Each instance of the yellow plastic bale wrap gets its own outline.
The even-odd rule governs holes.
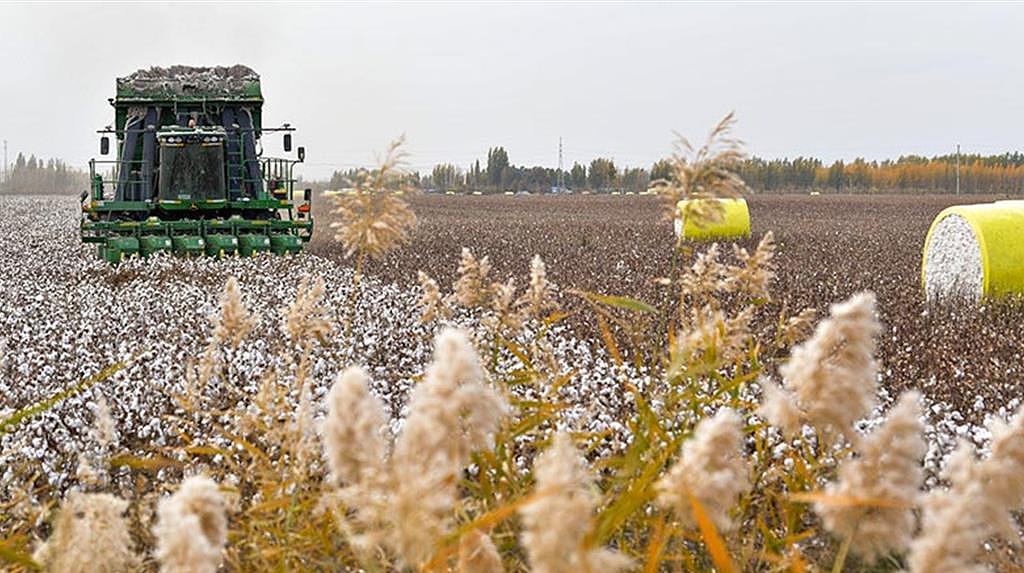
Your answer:
[[[743,198],[729,199],[709,199],[687,200],[680,201],[677,206],[677,215],[675,221],[675,231],[677,238],[681,233],[686,240],[706,240],[744,238],[749,237],[751,232],[749,210],[746,202]],[[722,215],[720,220],[712,222],[706,221],[699,223],[693,219],[689,220],[684,216],[691,201],[716,201],[722,206]]]
[[[1015,200],[991,203],[953,206],[942,211],[933,222],[926,238],[922,258],[922,285],[929,300],[948,298],[972,299],[993,298],[1024,294],[1024,201]]]

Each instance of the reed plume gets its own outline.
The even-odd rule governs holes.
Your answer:
[[[216,483],[204,476],[193,476],[183,481],[176,493],[161,500],[158,507],[158,521],[152,530],[156,540],[155,555],[160,564],[160,572],[165,573],[215,573],[219,567],[222,559],[222,553],[227,541],[227,519],[225,513],[225,501]]]
[[[244,305],[236,278],[232,276],[228,278],[221,296],[219,313],[211,315],[210,320],[213,327],[212,335],[197,363],[190,363],[186,368],[185,375],[184,394],[175,397],[179,404],[189,411],[197,411],[209,397],[204,394],[205,389],[218,373],[218,368],[223,365],[222,346],[227,344],[236,350],[255,325],[255,320]]]
[[[124,516],[129,503],[107,493],[84,493],[72,491],[61,506],[53,525],[53,532],[47,541],[36,550],[32,558],[46,571],[56,573],[126,573],[135,570],[139,560],[133,550],[128,520]]]
[[[387,426],[382,404],[378,398],[369,392],[368,386],[369,378],[361,368],[350,367],[340,374],[331,388],[327,402],[327,414],[323,426],[324,451],[333,479],[338,483],[350,484],[359,483],[383,474],[388,449],[385,433]]]
[[[422,294],[418,302],[421,309],[420,323],[427,323],[438,319],[451,317],[451,309],[444,298],[441,294],[437,282],[423,271],[418,271],[418,279],[422,292]]]
[[[719,261],[719,245],[715,243],[696,256],[693,263],[678,279],[681,301],[689,300],[694,303],[718,303],[713,295],[726,291],[728,276],[728,267]]]
[[[977,562],[983,544],[992,537],[999,537],[1014,545],[1020,545],[1018,527],[1011,512],[1019,511],[1024,503],[1024,432],[1024,408],[1018,411],[1009,424],[999,420],[990,421],[989,428],[992,435],[991,452],[987,458],[978,461],[973,445],[963,439],[947,461],[943,476],[951,483],[948,489],[934,489],[925,496],[921,532],[911,545],[908,561],[912,573],[943,573],[955,571],[979,572],[988,570]]]
[[[788,346],[809,336],[813,330],[817,311],[812,308],[806,308],[795,315],[791,316],[785,318],[785,322],[780,325],[778,338],[780,346]]]
[[[392,142],[375,170],[359,172],[352,182],[352,188],[346,192],[331,194],[337,220],[330,225],[336,232],[335,238],[344,246],[346,258],[357,254],[357,275],[361,270],[365,257],[379,259],[393,249],[407,241],[409,233],[416,223],[416,216],[400,195],[413,192],[404,169],[406,155],[402,149],[405,141],[403,137]]]
[[[711,418],[705,419],[700,422],[691,438],[683,443],[679,459],[657,484],[659,505],[674,508],[677,517],[685,527],[692,527],[697,524],[691,513],[691,497],[696,498],[719,530],[729,530],[733,526],[728,513],[740,495],[749,488],[748,469],[742,450],[743,444],[742,423],[738,415],[730,408],[722,408]]]
[[[485,308],[490,306],[494,291],[494,285],[490,282],[489,275],[491,266],[487,256],[477,259],[468,248],[463,247],[459,265],[457,270],[458,276],[453,288],[455,300],[462,306],[468,308]]]
[[[721,294],[739,292],[754,300],[766,300],[770,298],[770,287],[775,275],[775,245],[773,233],[769,231],[763,236],[752,255],[745,249],[734,245],[734,256],[740,264],[733,265],[722,263],[719,259],[720,254],[718,244],[713,244],[703,252],[696,256],[693,263],[678,279],[681,302],[688,302],[692,305],[707,304],[717,309],[721,304]]]
[[[518,299],[517,303],[526,317],[540,317],[542,313],[555,307],[553,299],[553,286],[547,279],[546,265],[539,255],[535,255],[531,261],[529,283],[523,295]]]
[[[923,479],[921,462],[927,450],[924,438],[924,425],[921,420],[920,393],[908,391],[889,412],[886,421],[861,442],[857,457],[845,459],[839,467],[839,481],[826,489],[827,498],[815,504],[815,509],[827,529],[841,539],[851,539],[850,549],[870,563],[891,554],[902,554],[908,547],[917,528],[914,513]]]
[[[516,306],[516,288],[514,279],[510,277],[505,283],[494,283],[492,287],[491,316],[486,317],[484,321],[493,332],[502,329],[516,331],[522,327],[525,316]]]
[[[775,245],[773,232],[767,231],[759,242],[753,254],[735,244],[733,246],[735,257],[740,264],[731,267],[725,282],[726,290],[743,292],[752,298],[765,300],[770,299],[770,286],[774,276],[774,265]]]
[[[310,465],[316,455],[316,438],[315,415],[312,399],[312,385],[304,372],[298,394],[298,403],[295,409],[295,416],[292,434],[291,449],[295,456],[295,463],[291,469],[301,477],[310,471]]]
[[[535,498],[522,506],[520,511],[523,521],[522,543],[527,552],[532,571],[536,573],[574,573],[582,571],[609,572],[624,570],[630,565],[630,559],[609,549],[584,547],[584,540],[591,527],[592,516],[598,501],[593,489],[592,479],[587,471],[584,460],[580,457],[567,434],[558,432],[547,450],[541,453],[534,462]]]
[[[77,463],[76,476],[80,483],[95,488],[102,488],[109,484],[109,459],[111,448],[117,445],[119,438],[116,424],[111,415],[109,406],[103,394],[97,392],[97,398],[91,406],[93,413],[93,425],[89,432],[89,436],[95,441],[98,447],[94,450],[79,451]]]
[[[457,573],[500,573],[504,571],[500,556],[490,536],[479,530],[472,530],[462,536],[460,540],[457,567]]]
[[[701,225],[718,221],[722,215],[722,207],[717,201],[700,201],[704,199],[735,197],[749,190],[738,172],[746,156],[743,150],[743,142],[730,136],[735,120],[734,113],[730,112],[712,129],[703,145],[696,147],[686,138],[678,134],[673,153],[669,160],[670,177],[653,181],[649,188],[660,196],[664,204],[667,218],[671,219],[679,215],[686,219],[691,219]],[[680,212],[678,204],[682,199],[697,199],[688,203],[684,212]]]
[[[772,388],[759,412],[772,423],[792,430],[794,410],[799,410],[802,420],[822,430],[829,430],[843,435],[854,444],[858,438],[851,424],[870,412],[874,404],[877,388],[875,353],[875,338],[881,329],[875,314],[875,296],[868,291],[853,296],[845,302],[831,306],[831,317],[819,323],[811,339],[794,348],[789,362],[779,369],[785,380],[785,390]],[[780,400],[788,401],[789,405],[779,404]],[[771,417],[785,414],[775,419]]]
[[[308,346],[314,339],[324,343],[331,331],[331,324],[326,318],[327,311],[322,302],[325,290],[325,286],[322,278],[317,277],[312,283],[308,277],[303,277],[298,287],[295,300],[289,305],[284,314],[283,321],[283,329],[293,344]]]
[[[714,309],[710,306],[702,306],[691,310],[684,328],[680,329],[671,348],[671,359],[668,370],[670,377],[676,377],[696,363],[712,359],[718,363],[731,362],[739,357],[745,348],[751,336],[750,323],[753,317],[753,309],[748,307],[740,311],[736,316],[728,317],[723,311]]]
[[[453,329],[445,329],[436,339],[434,361],[428,368],[423,382],[415,388],[409,402],[409,412],[395,446],[392,458],[392,493],[390,501],[393,519],[390,543],[408,565],[418,565],[429,559],[434,550],[434,543],[448,531],[460,473],[467,463],[472,450],[490,447],[507,406],[503,398],[485,384],[479,359],[466,333]]]
[[[118,440],[118,435],[117,428],[110,411],[109,405],[104,395],[97,392],[97,397],[93,408],[94,418],[93,428],[90,432],[90,436],[104,449],[117,444]]]
[[[804,414],[797,406],[791,394],[767,378],[762,378],[759,383],[762,389],[762,401],[757,413],[781,430],[786,437],[795,437],[802,428],[804,421]]]
[[[1011,513],[1024,509],[1024,407],[1021,407],[1008,424],[997,418],[990,421],[988,428],[992,436],[989,456],[980,463],[978,479],[982,482],[985,502],[978,510],[986,522],[992,525],[997,535],[1010,542],[1019,545],[1021,540],[1017,525]]]
[[[362,555],[369,555],[378,551],[387,531],[387,508],[385,501],[388,491],[386,420],[381,401],[368,390],[369,379],[362,369],[351,367],[341,373],[333,385],[327,399],[327,415],[323,425],[323,445],[331,479],[338,487],[336,494],[343,507],[339,521],[350,542]]]
[[[911,544],[907,561],[911,573],[983,573],[989,570],[977,563],[981,545],[991,535],[991,529],[975,511],[977,505],[983,498],[982,485],[977,476],[977,467],[973,445],[961,440],[957,448],[947,461],[944,476],[953,482],[948,490],[937,488],[928,493],[924,499],[921,531]]]
[[[423,294],[419,301],[421,312],[421,322],[450,317],[454,306],[481,311],[481,321],[491,333],[518,332],[529,319],[542,318],[543,313],[558,308],[554,295],[555,288],[547,279],[545,264],[539,256],[534,256],[531,262],[529,284],[523,292],[517,295],[516,281],[511,276],[503,282],[491,281],[490,277],[491,265],[487,256],[477,259],[468,248],[463,248],[455,281],[450,296],[442,297],[435,281],[421,271],[418,276]]]
[[[243,302],[237,280],[233,276],[228,278],[221,299],[221,311],[219,316],[214,318],[214,336],[215,340],[227,342],[234,348],[238,347],[254,326],[254,322]]]

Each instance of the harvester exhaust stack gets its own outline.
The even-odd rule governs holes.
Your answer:
[[[116,96],[110,100],[115,110],[114,127],[99,132],[117,137],[117,159],[90,161],[90,190],[83,196],[81,235],[84,242],[97,244],[100,257],[114,263],[132,255],[147,256],[164,250],[186,256],[252,255],[259,252],[297,253],[311,237],[313,228],[308,191],[295,201],[293,167],[304,160],[304,149],[300,147],[296,159],[263,157],[256,144],[266,132],[284,132],[290,141],[291,125],[271,129],[262,126],[262,99],[259,76],[246,66],[204,68],[181,66],[141,70],[116,81]]]

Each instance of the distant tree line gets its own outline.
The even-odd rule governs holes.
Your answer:
[[[956,155],[928,157],[909,155],[894,160],[870,161],[860,158],[848,163],[841,160],[828,164],[817,158],[774,159],[748,158],[738,169],[752,191],[768,193],[803,192],[953,192],[956,188]],[[409,175],[411,182],[423,190],[441,192],[474,192],[491,193],[527,191],[533,193],[558,191],[560,177],[564,190],[596,192],[642,192],[654,181],[671,177],[671,165],[666,159],[655,162],[650,168],[617,166],[611,158],[595,158],[587,164],[577,162],[560,174],[557,168],[536,166],[530,167],[513,165],[503,146],[489,149],[484,165],[478,160],[467,168],[448,163],[437,164],[429,173],[414,172]],[[1013,152],[990,156],[960,155],[961,193],[1015,193],[1024,191],[1024,153]],[[356,170],[334,172],[327,189],[345,188]]]
[[[32,154],[27,160],[20,152],[13,164],[9,166],[8,176],[0,182],[0,194],[69,194],[78,193],[86,189],[88,185],[86,172],[68,166],[63,160],[51,158],[46,160],[38,159]]]
[[[475,192],[494,193],[510,191],[526,191],[537,193],[558,191],[560,182],[564,190],[604,192],[623,191],[641,192],[647,188],[651,180],[650,171],[643,168],[618,168],[610,158],[596,158],[587,165],[577,162],[560,174],[557,168],[537,166],[518,166],[511,163],[507,152],[502,146],[488,150],[486,164],[478,160],[467,168],[448,163],[437,164],[429,173],[414,172],[409,174],[411,183],[423,190],[441,192]],[[341,189],[346,187],[359,170],[351,169],[334,172],[327,185],[327,189]]]
[[[893,160],[869,161],[859,158],[849,163],[839,160],[827,165],[818,159],[806,158],[765,160],[758,158],[748,159],[739,171],[752,190],[762,192],[781,192],[815,190],[827,192],[951,192],[956,189],[957,171],[955,155],[936,156],[931,158],[909,155]],[[1011,193],[1024,191],[1024,154],[1015,152],[992,156],[960,155],[960,185],[962,193]]]

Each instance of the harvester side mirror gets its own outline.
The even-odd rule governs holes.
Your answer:
[[[312,190],[309,188],[305,188],[303,194],[303,198],[306,203],[310,202]]]
[[[305,150],[303,146],[299,146],[297,149],[297,153],[299,162],[303,162],[305,158]]]
[[[89,194],[87,190],[83,190],[81,194],[80,195],[80,203],[84,203]]]
[[[292,137],[290,133],[286,133],[283,138],[283,144],[285,152],[290,152],[292,149]]]
[[[106,136],[102,136],[100,142],[100,155],[109,155],[110,145],[109,138]]]

